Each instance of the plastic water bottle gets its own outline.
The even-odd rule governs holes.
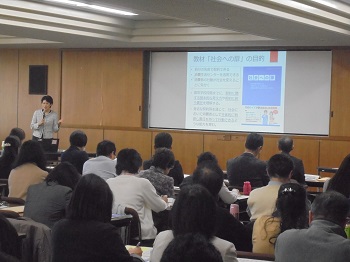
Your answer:
[[[238,221],[239,219],[239,205],[237,204],[231,204],[230,207],[230,211],[231,215],[233,215]]]
[[[245,181],[247,182],[244,182],[243,189],[243,194],[245,195],[249,195],[251,191],[251,185],[249,181]]]

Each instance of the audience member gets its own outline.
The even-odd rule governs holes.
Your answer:
[[[155,136],[154,145],[154,149],[163,148],[163,147],[171,150],[172,148],[172,138],[170,134],[169,133],[161,132],[163,133],[159,133]],[[174,184],[175,186],[179,186],[182,182],[184,178],[184,175],[182,167],[179,161],[175,159],[174,166],[169,172],[168,176],[172,177],[174,180]],[[143,168],[144,170],[149,169],[152,165],[152,159],[148,160],[145,160],[143,164]]]
[[[296,183],[287,183],[280,186],[280,187],[276,204],[276,211],[270,216],[262,216],[257,219],[254,224],[252,241],[253,239],[253,253],[259,253],[274,254],[274,245],[278,235],[283,232],[289,229],[302,229],[308,227],[308,210],[306,206],[306,191],[302,186]]]
[[[65,217],[65,212],[71,197],[73,191],[81,176],[74,166],[67,162],[62,162],[52,170],[46,178],[44,182],[35,185],[31,185],[28,189],[28,191],[24,211],[24,216],[32,219],[37,222],[44,224],[51,228],[53,227],[54,223]]]
[[[220,253],[224,261],[237,261],[235,246],[231,243],[215,236],[216,216],[216,203],[209,191],[200,185],[189,185],[182,188],[172,209],[172,230],[164,231],[158,234],[153,247],[150,260],[153,262],[159,262],[165,250],[173,239],[188,234],[200,234],[213,244]],[[201,260],[192,260],[196,262]]]
[[[165,210],[167,207],[167,197],[160,197],[156,192],[154,187],[149,180],[142,178],[136,176],[142,164],[142,160],[140,155],[135,149],[122,149],[117,156],[118,161],[117,162],[116,169],[117,177],[108,179],[107,183],[112,191],[114,197],[114,201],[137,211],[140,219],[143,245],[147,245],[152,244],[157,232],[156,228],[154,226],[152,215],[152,211],[159,212]]]
[[[10,222],[0,213],[0,252],[2,252],[4,257],[6,257],[6,260],[1,260],[0,256],[0,261],[7,261],[5,262],[12,261],[10,258],[13,257],[20,259],[21,257],[21,250],[20,243],[16,229],[12,226]],[[12,260],[15,261],[17,260]]]
[[[59,262],[63,261],[68,262],[82,262],[87,261],[91,262],[110,261],[134,261],[129,253],[139,252],[138,248],[127,251],[118,232],[117,228],[110,224],[112,212],[113,199],[113,195],[105,181],[101,178],[93,174],[87,174],[80,179],[73,193],[68,207],[66,219],[62,219],[55,224],[52,230],[53,262]]]
[[[156,149],[152,162],[152,166],[148,169],[140,172],[138,176],[142,178],[148,179],[155,188],[159,195],[166,195],[169,197],[174,197],[174,178],[167,176],[170,170],[173,168],[175,159],[174,160],[174,155],[170,149],[164,148],[160,148]]]
[[[230,191],[223,181],[223,184],[218,194],[220,199],[226,204],[230,204],[234,203],[239,195],[239,190],[237,189],[233,189]],[[197,161],[197,166],[205,162],[212,162],[218,165],[218,161],[215,155],[210,152],[204,152],[199,155]],[[180,186],[180,188],[182,187],[193,183],[193,176],[187,176],[183,181]]]
[[[294,145],[293,140],[291,137],[283,136],[278,142],[278,149],[280,150],[282,154],[286,154],[287,155],[292,159],[294,167],[291,179],[295,180],[299,183],[303,185],[305,185],[305,175],[303,161],[289,154],[294,149]]]
[[[200,234],[196,233],[197,234],[188,233],[190,234],[180,235],[174,238],[169,244],[165,250],[160,261],[163,262],[191,262],[195,261],[208,262],[221,262],[223,261],[222,257],[220,253],[208,239],[204,236]]]
[[[72,132],[70,136],[70,146],[67,150],[62,153],[61,160],[63,162],[67,161],[74,165],[80,174],[82,174],[82,171],[84,163],[89,159],[88,155],[85,151],[85,147],[87,143],[87,137],[86,135],[83,131],[77,130],[73,132]]]
[[[243,187],[244,181],[249,181],[252,187],[261,187],[267,185],[269,181],[269,179],[266,173],[266,163],[258,159],[261,150],[263,146],[263,138],[260,134],[254,133],[250,133],[247,137],[245,144],[245,151],[242,155],[227,161],[227,172],[228,178],[230,185],[238,187]]]
[[[8,179],[10,173],[13,167],[14,162],[18,154],[19,149],[20,145],[20,140],[15,136],[7,136],[4,142],[4,149],[1,155],[0,160],[0,178],[3,179]]]
[[[15,136],[19,138],[20,142],[21,145],[22,143],[25,138],[25,133],[23,129],[16,127],[17,128],[12,128],[10,132],[9,136]]]
[[[97,157],[88,160],[84,163],[82,173],[84,175],[91,173],[95,174],[106,180],[110,178],[116,177],[116,171],[115,167],[117,162],[116,153],[116,147],[114,143],[108,140],[103,140],[102,142],[98,143],[97,147],[96,152]]]
[[[282,184],[290,182],[290,178],[292,173],[293,167],[293,162],[289,157],[284,154],[277,154],[272,156],[269,160],[267,164],[267,171],[270,178],[268,185],[260,188],[255,189],[251,192],[247,201],[248,206],[248,210],[251,216],[250,218],[252,222],[261,216],[271,216],[274,211],[275,211],[277,198],[279,189]]]
[[[230,214],[228,209],[220,207],[217,204],[216,209],[216,231],[215,236],[230,242],[234,244],[237,250],[244,251],[252,251],[252,231],[244,226],[243,224]],[[193,176],[193,183],[203,185],[212,195],[213,199],[218,199],[218,194],[222,186],[223,180],[223,172],[220,167],[216,164],[211,162],[204,162],[195,169]]]
[[[350,239],[347,239],[344,229],[349,208],[348,199],[341,194],[335,191],[330,191],[317,195],[311,206],[311,211],[308,218],[311,222],[309,229],[293,229],[285,231],[278,236],[275,247],[275,254],[276,262],[308,262],[312,261],[325,262],[340,262],[349,261],[350,255]]]
[[[350,154],[343,159],[343,160],[339,168],[335,174],[331,179],[326,181],[324,185],[324,191],[333,190],[338,192],[344,195],[345,197],[350,198]]]
[[[24,142],[14,163],[14,168],[10,173],[8,181],[9,189],[9,197],[14,197],[21,198],[25,200],[26,198],[28,187],[31,185],[43,182],[46,177],[48,173],[46,170],[46,162],[44,153],[42,148],[38,141],[27,140],[29,141]]]

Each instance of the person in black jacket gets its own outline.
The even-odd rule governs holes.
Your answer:
[[[305,185],[305,174],[303,162],[302,160],[290,155],[290,153],[294,148],[293,138],[287,136],[283,136],[278,142],[278,148],[281,152],[281,153],[289,156],[293,162],[294,167],[291,179],[292,179],[296,180],[299,184],[304,185]]]
[[[87,143],[87,138],[86,134],[82,131],[81,130],[77,130],[73,132],[72,132],[70,136],[70,146],[67,150],[62,153],[61,158],[61,162],[70,162],[77,169],[80,174],[82,174],[83,166],[84,164],[89,158],[88,154],[85,151],[85,147]]]
[[[155,136],[154,145],[154,149],[163,148],[171,149],[172,147],[172,138],[170,134],[165,132],[161,132],[163,133],[159,133]],[[175,160],[173,168],[172,168],[168,174],[168,176],[172,177],[174,180],[174,186],[179,186],[182,182],[184,178],[184,175],[182,167],[179,161]],[[143,169],[145,170],[149,169],[152,165],[152,159],[143,162]]]
[[[267,185],[269,181],[269,178],[266,171],[266,163],[258,158],[263,146],[263,136],[256,133],[252,133],[247,136],[245,144],[245,152],[241,155],[235,158],[229,159],[227,162],[227,174],[230,185],[242,188],[245,181],[249,181],[252,188],[261,187]]]
[[[118,232],[118,228],[115,227],[110,223],[112,214],[113,195],[107,183],[101,178],[93,174],[87,174],[80,179],[74,191],[68,207],[66,219],[62,219],[55,224],[52,230],[53,262],[59,262],[63,261],[68,262],[83,262],[87,261],[92,262],[109,261],[132,262],[133,260],[129,253],[134,253],[140,248],[137,248],[127,251]]]
[[[227,209],[217,206],[216,213],[216,232],[215,236],[228,241],[234,244],[237,250],[242,251],[247,251],[251,252],[252,248],[252,233],[251,229],[245,227],[241,222],[231,215]],[[203,162],[202,164],[198,165],[193,174],[193,184],[199,184],[207,188],[214,198],[218,199],[218,194],[222,186],[224,177],[223,171],[221,169],[218,165],[212,162]]]

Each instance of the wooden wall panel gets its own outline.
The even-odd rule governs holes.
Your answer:
[[[294,148],[290,155],[292,155],[303,160],[304,167],[305,171],[305,173],[312,174],[316,174],[317,172],[316,168],[320,165],[318,164],[319,160],[320,140],[314,139],[310,137],[310,139],[304,138],[293,138],[294,144]]]
[[[131,131],[111,130],[104,130],[104,139],[111,140],[116,144],[117,151],[118,153],[121,149],[128,148],[133,148],[137,150],[140,154],[143,160],[147,160],[151,158],[152,138],[152,133],[148,131]]]
[[[30,129],[30,125],[34,111],[41,108],[41,99],[43,95],[29,95],[29,65],[48,65],[48,95],[52,95],[54,102],[52,109],[60,115],[60,97],[61,75],[61,54],[60,50],[19,50],[19,84],[18,107],[18,126],[25,130],[27,139],[31,139],[32,135],[32,131]]]
[[[185,174],[192,174],[196,166],[197,156],[203,152],[203,134],[192,133],[188,132],[166,132],[170,133],[173,139],[172,148],[176,160],[179,160],[182,166],[183,170]],[[154,139],[155,135],[160,132],[152,132],[152,154],[154,154]]]
[[[88,141],[86,147],[86,152],[92,153],[96,153],[96,148],[98,143],[103,140],[103,130],[101,129],[88,129],[80,128],[79,130],[83,131],[87,135]],[[59,148],[62,149],[66,150],[70,145],[69,140],[70,134],[74,131],[78,129],[74,128],[66,128],[62,127],[59,132],[59,137],[60,141],[59,144]]]
[[[345,156],[347,156],[350,152],[350,141],[343,141],[321,140],[320,143],[320,159],[319,164],[320,166],[331,167],[339,167],[341,163]]]
[[[242,154],[245,150],[244,146],[245,140],[246,135],[214,135],[204,134],[204,143],[203,150],[204,152],[208,151],[213,153],[217,158],[219,162],[220,167],[224,170],[226,170],[226,164],[227,160],[238,156]],[[228,141],[223,139],[230,139]]]
[[[350,91],[350,50],[333,50],[332,75],[332,84],[331,107],[331,111],[333,111],[333,116],[330,120],[330,136],[350,136],[350,123],[349,119],[350,111],[349,103]]]
[[[0,136],[0,141],[4,140],[8,135],[10,131],[13,127],[17,127],[17,122],[18,106],[17,102],[18,88],[18,50],[1,50],[0,53],[0,95],[1,99]]]
[[[64,51],[62,65],[62,114],[67,125],[90,126],[138,127],[141,127],[141,115],[140,107],[142,104],[143,72],[143,58],[142,51]]]

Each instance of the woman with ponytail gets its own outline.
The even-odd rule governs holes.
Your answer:
[[[289,229],[302,229],[308,227],[308,215],[306,193],[305,189],[300,185],[296,183],[285,183],[287,184],[282,184],[278,192],[278,197],[276,203],[276,211],[270,216],[261,216],[255,221],[253,231],[253,253],[259,253],[274,254],[274,244],[279,234]]]

